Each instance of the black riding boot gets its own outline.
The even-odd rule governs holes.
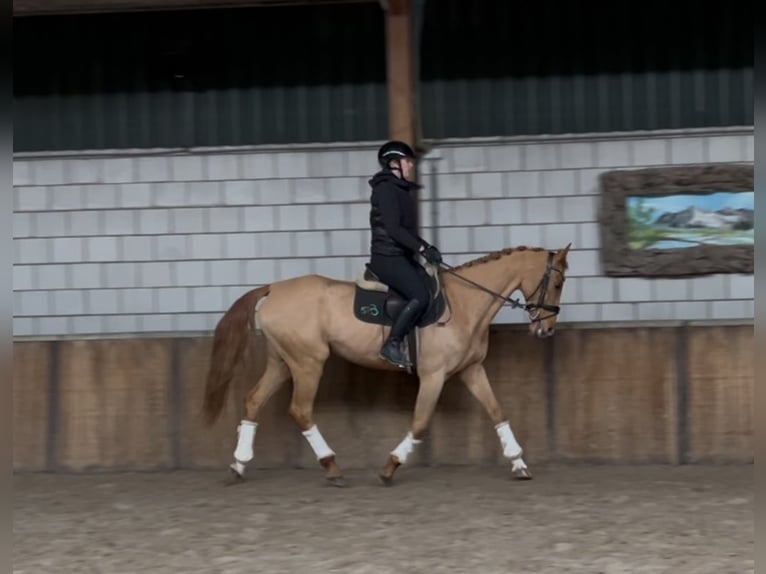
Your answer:
[[[402,343],[405,336],[409,333],[417,319],[417,314],[419,311],[420,303],[417,299],[413,299],[403,308],[392,327],[390,334],[379,353],[380,357],[395,365],[402,367],[410,366],[405,357],[402,347]]]

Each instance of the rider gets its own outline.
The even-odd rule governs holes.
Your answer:
[[[370,268],[380,280],[403,296],[407,302],[393,325],[389,336],[380,351],[380,357],[399,367],[406,364],[401,342],[414,327],[429,305],[429,289],[423,267],[414,259],[417,254],[421,255],[431,264],[441,264],[442,257],[438,249],[419,237],[416,231],[417,221],[415,206],[409,191],[422,187],[410,180],[415,164],[415,154],[408,144],[400,141],[389,141],[378,150],[378,161],[382,169],[368,181],[372,189],[370,218],[371,232],[371,249]]]

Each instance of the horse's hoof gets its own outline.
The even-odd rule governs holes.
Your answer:
[[[522,468],[513,471],[513,476],[515,480],[531,480],[532,476],[530,472],[527,468]]]
[[[337,476],[339,477],[327,477],[326,480],[328,486],[340,488],[344,488],[348,486],[346,481],[343,477]]]
[[[382,486],[389,487],[393,485],[393,477],[391,476],[386,476],[380,473],[379,477],[380,483],[381,481]]]
[[[229,467],[229,474],[228,479],[224,482],[224,486],[231,486],[239,484],[242,484],[245,480],[244,476],[238,472],[233,468]]]

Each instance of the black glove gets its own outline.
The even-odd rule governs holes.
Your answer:
[[[442,256],[438,249],[432,245],[428,245],[422,252],[423,257],[425,258],[428,263],[435,264],[437,265],[442,263]]]

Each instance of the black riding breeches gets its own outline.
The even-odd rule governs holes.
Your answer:
[[[429,302],[428,276],[423,268],[410,258],[405,256],[393,256],[381,255],[373,253],[370,260],[370,268],[380,279],[384,283],[408,300],[418,299],[419,308],[416,314],[416,320],[427,309]]]

